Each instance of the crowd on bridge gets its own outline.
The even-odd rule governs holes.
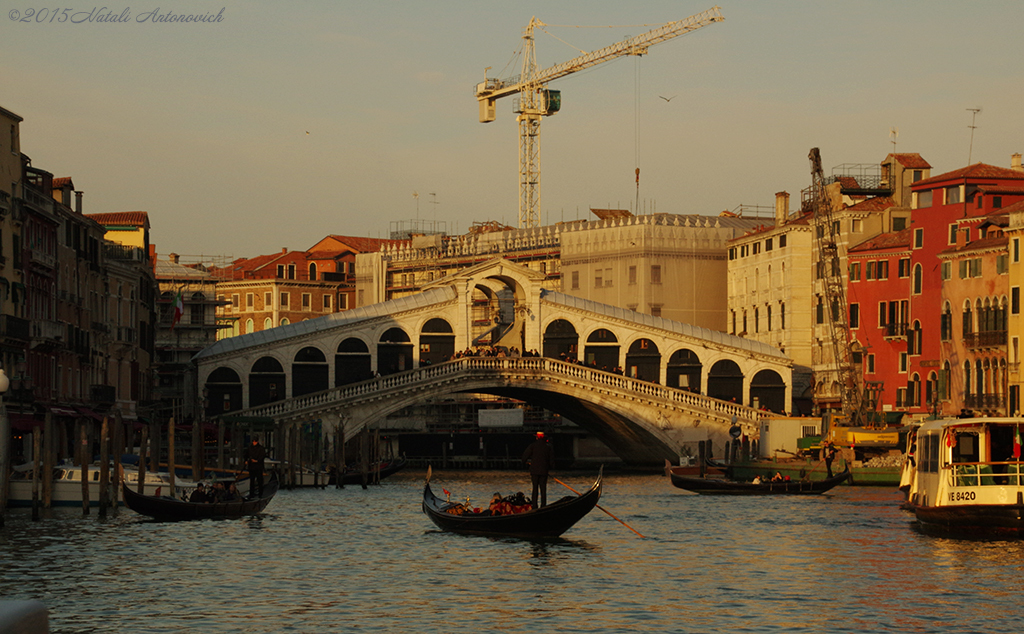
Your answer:
[[[448,360],[454,360],[462,358],[479,357],[514,358],[529,357],[541,357],[540,353],[536,350],[521,352],[518,348],[496,345],[494,346],[477,346],[460,351],[455,352]]]

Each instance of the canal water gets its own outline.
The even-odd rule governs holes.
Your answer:
[[[559,540],[543,543],[515,539],[462,536],[437,531],[420,509],[423,473],[403,472],[376,486],[281,491],[261,518],[157,524],[124,508],[100,521],[95,511],[83,519],[80,509],[54,509],[33,523],[28,510],[11,510],[0,534],[0,599],[36,599],[48,605],[52,632],[751,632],[987,632],[1019,630],[1024,623],[1024,546],[1020,542],[951,540],[923,535],[915,529],[912,516],[899,509],[900,495],[891,489],[843,486],[824,496],[757,498],[704,497],[674,489],[664,476],[610,475],[600,505],[647,537],[643,539],[597,509]],[[434,473],[433,488],[482,504],[495,492],[530,491],[523,473]],[[559,475],[578,491],[588,486],[594,474]],[[561,484],[551,483],[549,498],[561,496]]]

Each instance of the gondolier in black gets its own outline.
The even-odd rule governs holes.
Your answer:
[[[250,496],[256,498],[261,497],[263,492],[266,451],[257,438],[253,438],[251,446],[247,449],[246,456],[246,468],[249,473],[250,479]]]
[[[831,442],[826,440],[823,444],[822,451],[822,458],[825,463],[827,471],[827,477],[829,478],[833,477],[832,465],[837,453],[837,449]]]
[[[554,467],[554,454],[552,446],[547,442],[543,432],[537,432],[535,441],[529,445],[523,455],[523,461],[529,465],[532,483],[532,491],[531,504],[534,509],[546,506],[546,491],[547,481],[550,469]],[[540,497],[540,503],[538,506],[538,493]]]

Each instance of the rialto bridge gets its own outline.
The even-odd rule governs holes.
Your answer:
[[[628,464],[653,465],[679,455],[682,443],[698,433],[713,440],[724,440],[734,417],[751,433],[762,406],[778,412],[791,410],[792,362],[774,347],[734,336],[541,289],[543,274],[497,258],[436,281],[417,294],[293,324],[221,340],[194,357],[208,418],[231,416],[270,418],[279,427],[320,419],[324,431],[339,430],[347,440],[362,429],[377,427],[390,415],[427,400],[458,392],[496,395],[520,400],[562,415],[599,438]],[[458,354],[474,348],[500,349],[500,356],[463,356]]]

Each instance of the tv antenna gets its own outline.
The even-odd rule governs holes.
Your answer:
[[[890,141],[893,146],[893,153],[896,154],[896,149],[898,134],[899,134],[898,127],[890,127],[889,135]]]
[[[974,131],[977,126],[975,124],[976,115],[982,111],[982,108],[978,107],[979,108],[968,108],[967,110],[972,112],[972,124],[968,127],[971,129],[969,151],[968,165],[970,165],[972,156],[973,148],[973,141]]]

